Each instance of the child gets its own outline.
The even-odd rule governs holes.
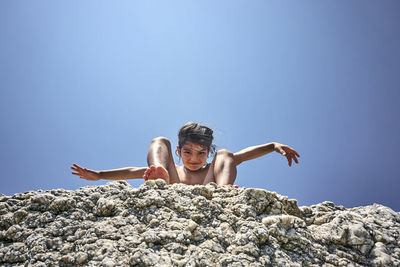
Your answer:
[[[179,130],[177,151],[178,155],[182,160],[184,166],[179,166],[175,165],[171,149],[170,141],[164,137],[159,137],[152,140],[147,156],[148,167],[129,167],[111,170],[96,171],[85,168],[75,164],[70,168],[74,171],[72,174],[77,175],[84,179],[94,181],[102,179],[111,180],[116,180],[142,178],[146,180],[161,178],[165,180],[167,184],[182,183],[190,185],[203,184],[214,182],[219,185],[228,185],[232,186],[236,178],[237,172],[236,166],[245,161],[259,157],[275,151],[281,154],[287,158],[290,167],[293,159],[296,164],[300,156],[296,151],[288,146],[277,143],[268,143],[263,145],[248,147],[236,153],[233,153],[225,149],[215,152],[215,145],[212,144],[213,138],[213,131],[209,128],[196,122],[188,122]],[[215,156],[211,163],[207,163],[207,159],[210,154]]]

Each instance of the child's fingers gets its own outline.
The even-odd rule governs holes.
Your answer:
[[[82,169],[82,167],[76,164],[73,164],[73,167],[70,168],[74,168],[77,169]]]
[[[300,155],[296,152],[298,151],[296,151],[292,148],[291,147],[287,147],[290,153],[292,153],[298,157],[300,157]]]

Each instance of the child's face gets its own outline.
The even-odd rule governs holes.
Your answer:
[[[179,145],[177,149],[179,151],[178,152],[182,159],[182,161],[185,167],[190,170],[194,171],[198,170],[203,167],[206,162],[207,158],[208,158],[209,152],[207,148],[199,144],[193,142],[187,141],[183,146],[181,150],[179,150]]]

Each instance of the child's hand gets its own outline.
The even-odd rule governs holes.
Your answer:
[[[76,172],[72,172],[72,174],[80,176],[80,178],[85,179],[91,181],[95,181],[100,180],[99,173],[96,171],[91,170],[86,168],[84,168],[76,164],[72,164],[74,165],[71,168],[71,169]]]
[[[296,158],[301,156],[295,151],[295,150],[290,147],[289,146],[277,143],[274,143],[274,150],[279,153],[286,157],[288,161],[288,165],[291,166],[292,164],[292,160],[294,160],[297,165],[298,163],[298,159]]]

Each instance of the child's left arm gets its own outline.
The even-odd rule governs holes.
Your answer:
[[[300,156],[295,150],[288,146],[278,143],[272,142],[274,143],[269,143],[261,145],[248,147],[234,154],[235,161],[236,165],[238,165],[243,162],[246,161],[257,158],[275,151],[281,154],[286,157],[288,161],[288,165],[291,166],[293,161],[298,164],[298,159],[296,158]]]

